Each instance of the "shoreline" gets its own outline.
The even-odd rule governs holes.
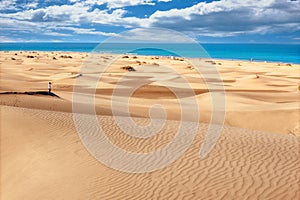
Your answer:
[[[263,63],[284,64],[300,65],[300,61],[299,63],[291,62],[274,61],[270,61],[264,60],[266,61],[261,60],[257,60],[253,59],[252,61],[244,59],[222,58],[217,58],[209,57],[211,58],[197,57],[179,57],[175,56],[155,55],[145,55],[133,53],[127,53],[121,54],[121,53],[101,52],[96,52],[88,51],[90,52],[78,51],[63,51],[57,50],[59,51],[55,51],[29,50],[12,50],[14,51],[6,50],[0,50],[0,53],[18,53],[22,52],[27,53],[59,53],[61,54],[66,53],[73,54],[71,53],[80,54],[97,54],[101,56],[102,55],[107,55],[126,56],[124,55],[133,56],[152,57],[171,58],[171,57],[187,59],[198,59],[203,60],[220,61],[218,62],[225,61],[241,62],[256,63]]]

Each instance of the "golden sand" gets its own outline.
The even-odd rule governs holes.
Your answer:
[[[161,170],[139,174],[132,174],[118,171],[110,168],[93,158],[84,147],[77,134],[72,117],[72,106],[74,86],[79,77],[91,77],[100,72],[104,64],[111,62],[113,55],[98,55],[105,62],[90,60],[86,53],[48,52],[1,52],[0,61],[1,66],[0,79],[1,139],[1,199],[219,199],[298,199],[300,195],[299,189],[300,175],[299,155],[300,147],[299,103],[300,65],[291,64],[220,60],[200,60],[206,65],[216,68],[220,75],[226,94],[226,110],[225,125],[220,138],[215,147],[205,159],[199,159],[199,148],[203,142],[212,111],[212,101],[209,89],[205,81],[188,59],[173,59],[166,57],[136,56],[120,57],[101,73],[101,78],[96,88],[95,101],[95,108],[99,121],[105,124],[109,137],[116,145],[133,152],[149,152],[168,144],[176,132],[181,115],[178,100],[169,88],[178,88],[186,99],[190,98],[188,90],[192,88],[200,108],[198,133],[190,148],[175,162]],[[117,85],[125,92],[140,80],[148,80],[152,82],[137,89],[129,99],[129,111],[135,122],[140,123],[149,117],[149,108],[154,104],[160,104],[165,108],[167,116],[166,129],[162,134],[143,140],[124,135],[117,129],[112,116],[112,95]],[[53,84],[52,91],[61,98],[39,94],[30,95],[24,92],[47,91],[47,84],[50,80]],[[123,102],[124,96],[115,95],[113,100]],[[195,110],[194,105],[187,105],[186,109],[191,113]],[[93,65],[82,73],[82,66],[89,66],[88,61]],[[182,77],[189,82],[190,88],[185,87]],[[117,104],[120,108],[116,114],[121,116],[126,115],[120,111],[122,106]],[[80,85],[88,89],[89,85]]]

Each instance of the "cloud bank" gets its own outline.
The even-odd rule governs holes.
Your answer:
[[[299,32],[300,28],[300,5],[299,1],[293,0],[263,0],[259,1],[247,0],[224,0],[208,2],[200,2],[188,7],[178,8],[177,4],[167,0],[158,0],[160,1],[146,0],[69,0],[63,4],[43,4],[39,1],[33,1],[29,3],[21,3],[14,0],[1,0],[0,7],[1,12],[0,17],[1,24],[0,28],[2,38],[7,38],[12,33],[17,34],[21,37],[27,33],[61,37],[69,37],[83,35],[103,36],[107,37],[112,36],[116,36],[119,32],[133,28],[147,28],[156,27],[167,28],[182,32],[194,37],[202,36],[213,37],[232,37],[257,34],[261,35],[268,34],[277,34],[281,33],[285,36],[291,34],[291,37]],[[128,9],[134,7],[138,13],[143,12],[145,5],[155,11],[143,18],[131,15]],[[159,4],[167,4],[172,7],[167,10],[159,10]]]

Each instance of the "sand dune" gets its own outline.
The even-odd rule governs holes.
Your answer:
[[[299,159],[300,153],[300,130],[299,119],[300,107],[299,94],[300,66],[295,64],[288,65],[284,64],[241,61],[194,59],[202,64],[200,75],[187,59],[172,60],[168,57],[134,56],[120,56],[105,70],[105,66],[113,60],[116,56],[105,54],[87,55],[83,53],[55,52],[1,52],[0,66],[1,152],[1,199],[231,199],[300,199],[299,189],[300,171]],[[191,146],[178,160],[164,168],[156,171],[138,174],[125,173],[108,167],[94,158],[83,145],[74,124],[72,102],[78,107],[77,111],[85,115],[91,113],[90,103],[96,104],[92,108],[97,115],[98,125],[102,127],[110,141],[117,146],[130,152],[147,153],[163,148],[172,141],[183,117],[190,123],[198,123],[197,134]],[[122,132],[115,120],[115,116],[124,117],[128,115],[127,110],[135,123],[146,126],[150,121],[149,117],[158,118],[162,117],[156,109],[152,114],[149,110],[154,104],[159,104],[165,109],[166,123],[157,134],[146,139],[133,137]],[[221,136],[214,148],[205,159],[199,159],[199,151],[206,135],[213,111],[217,113],[226,112],[225,123]],[[223,94],[220,88],[223,84],[225,95],[224,108],[213,107],[213,95]],[[47,84],[50,80],[53,84],[52,95],[47,93]],[[217,79],[213,69],[217,69],[222,82]],[[137,71],[122,69],[129,65]],[[195,109],[194,100],[199,104]],[[185,112],[184,116],[181,107]]]
[[[291,66],[279,65],[275,63],[266,63],[217,60],[218,65],[214,65],[203,60],[202,63],[218,68],[226,93],[226,108],[227,114],[225,124],[246,128],[279,133],[292,133],[300,136],[299,129],[299,117],[295,113],[300,112],[299,99],[299,65],[292,64]],[[148,108],[155,103],[166,102],[165,107],[169,119],[180,119],[180,114],[173,108],[178,106],[175,96],[170,89],[179,90],[181,95],[186,97],[191,90],[183,84],[183,78],[188,81],[194,92],[201,108],[200,122],[209,122],[212,108],[212,100],[209,92],[214,92],[214,90],[209,90],[204,80],[194,69],[188,68],[190,64],[184,61],[161,58],[155,59],[157,65],[153,65],[153,57],[140,56],[136,59],[129,56],[128,58],[119,57],[102,75],[100,82],[96,89],[96,109],[98,114],[109,114],[111,109],[111,95],[128,96],[128,91],[142,80],[147,84],[135,91],[131,99],[135,106],[131,111],[133,116],[148,117]],[[63,99],[64,103],[68,104],[72,103],[72,92],[75,81],[82,75],[87,79],[95,80],[105,64],[115,57],[108,55],[94,55],[88,60],[85,54],[80,53],[50,52],[1,52],[1,79],[0,92],[14,92],[37,91],[45,90],[48,81],[53,81],[53,91]],[[257,112],[260,118],[254,123],[235,116],[242,116]],[[14,105],[15,100],[0,95],[1,102],[6,105]],[[70,111],[71,105],[65,105],[51,108],[60,111]],[[139,70],[133,72],[127,72],[121,69],[125,66],[131,66]],[[215,73],[208,67],[200,69],[206,74]],[[41,103],[34,103],[34,107],[42,109],[47,104]],[[84,70],[84,74],[80,73],[81,64],[90,66]],[[91,89],[89,83],[82,85],[88,93]],[[276,121],[276,126],[270,125],[269,116],[272,116],[272,122]],[[116,84],[123,92],[116,92]],[[284,120],[280,113],[286,113]],[[23,101],[19,101],[18,105],[23,105]],[[28,54],[35,58],[27,58]],[[210,79],[211,83],[217,80]],[[54,55],[57,60],[52,60]],[[11,60],[12,56],[17,60]],[[250,117],[257,116],[254,114]]]
[[[197,135],[193,144],[181,158],[166,168],[154,172],[141,174],[129,174],[111,169],[94,159],[86,150],[79,139],[73,124],[71,113],[1,106],[2,128],[1,145],[1,154],[2,172],[1,181],[1,199],[295,199],[299,198],[299,180],[300,176],[299,155],[299,137],[283,134],[275,134],[236,128],[225,127],[218,144],[206,159],[198,159],[199,147],[202,143],[207,124],[201,124]],[[172,139],[173,133],[179,123],[175,121],[168,121],[164,133],[145,140],[136,139],[125,135],[116,129],[110,116],[98,116],[99,122],[105,125],[108,135],[116,145],[131,151],[152,151],[168,143]],[[14,126],[17,120],[19,126]]]

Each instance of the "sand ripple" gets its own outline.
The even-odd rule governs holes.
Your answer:
[[[300,173],[299,157],[300,147],[300,138],[292,135],[276,134],[231,127],[225,127],[218,143],[206,159],[199,159],[198,154],[208,125],[201,122],[196,138],[191,146],[180,159],[163,169],[149,173],[139,174],[132,174],[113,170],[95,160],[85,149],[79,139],[72,121],[72,114],[60,112],[1,106],[2,121],[1,144],[1,171],[2,199],[298,199],[300,195],[299,187]],[[175,121],[168,121],[163,132],[148,139],[141,140],[124,135],[115,125],[111,116],[98,116],[99,124],[103,124],[110,133],[109,138],[117,145],[131,151],[153,151],[165,145],[171,140],[179,122]],[[146,123],[145,119],[137,118],[140,123]]]

